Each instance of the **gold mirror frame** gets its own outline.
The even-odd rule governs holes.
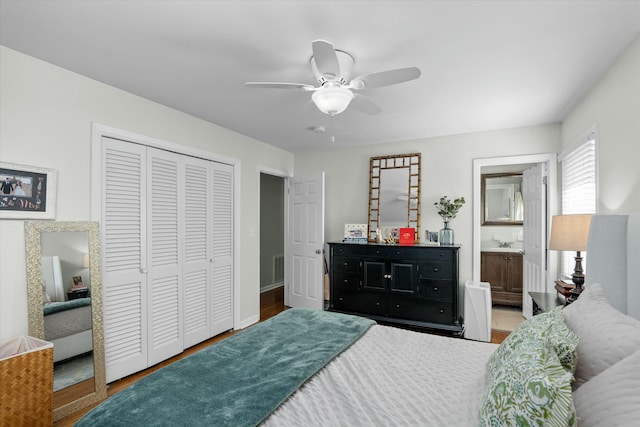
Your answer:
[[[519,226],[523,226],[523,220],[487,220],[486,215],[488,209],[486,205],[487,201],[486,193],[487,189],[487,180],[495,178],[518,178],[522,179],[522,173],[497,173],[493,174],[481,174],[481,225]],[[521,191],[522,189],[522,183],[521,185]]]
[[[79,222],[25,221],[25,230],[28,303],[28,320],[29,334],[35,338],[44,339],[43,293],[42,282],[43,284],[41,253],[41,232],[88,232],[89,266],[91,281],[91,303],[94,373],[94,391],[77,399],[54,408],[54,422],[107,397],[104,348],[103,320],[102,313],[103,308],[102,299],[99,229],[97,222]]]
[[[414,228],[416,232],[415,237],[416,242],[420,240],[420,194],[421,172],[421,153],[411,153],[398,155],[370,157],[369,198],[368,223],[368,240],[375,243],[378,239],[378,229],[383,228],[381,224],[384,219],[384,212],[381,208],[381,193],[383,189],[384,183],[382,179],[382,172],[386,170],[397,169],[408,169],[407,196],[407,221],[403,224],[395,224],[398,226]]]

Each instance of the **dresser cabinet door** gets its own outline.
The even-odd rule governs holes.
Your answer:
[[[363,289],[370,291],[387,291],[388,275],[385,261],[381,260],[363,260],[364,270]]]
[[[414,295],[416,292],[416,277],[415,273],[416,267],[416,263],[406,262],[402,263],[398,262],[391,262],[389,269],[390,273],[389,274],[390,292],[394,294]]]

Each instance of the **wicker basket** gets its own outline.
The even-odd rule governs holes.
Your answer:
[[[53,426],[53,347],[52,343],[27,336],[22,336],[10,340],[0,345],[0,426]]]

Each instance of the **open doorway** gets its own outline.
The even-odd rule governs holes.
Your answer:
[[[527,318],[531,317],[531,301],[528,291],[546,292],[549,287],[549,275],[550,267],[546,247],[550,218],[556,207],[556,154],[547,154],[483,159],[474,159],[474,202],[473,281],[489,281],[492,286],[492,294],[496,294],[492,319],[509,319],[503,323],[517,326],[520,317]],[[523,220],[521,225],[509,225],[501,224],[497,221],[484,221],[485,211],[482,183],[482,174],[498,176],[502,174],[523,174],[523,181],[518,189],[524,199]],[[531,196],[531,190],[537,186],[534,197],[539,197],[527,206],[527,198]]]
[[[281,307],[284,303],[285,263],[285,192],[286,178],[265,173],[260,173],[260,299],[261,308],[268,306]]]

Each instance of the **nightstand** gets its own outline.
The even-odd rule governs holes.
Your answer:
[[[529,292],[529,294],[533,301],[533,314],[534,316],[541,313],[549,311],[556,307],[565,305],[565,299],[557,293]]]

